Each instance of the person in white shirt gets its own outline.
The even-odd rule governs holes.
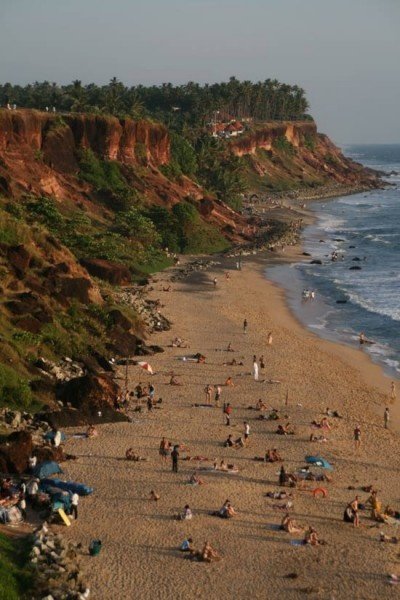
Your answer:
[[[57,429],[58,430],[54,430],[54,434],[53,443],[54,447],[59,447],[61,443],[61,437],[62,439],[61,431]]]
[[[76,521],[78,518],[78,508],[79,500],[79,496],[76,492],[72,494],[71,499],[71,513]]]
[[[32,470],[36,467],[37,463],[37,457],[35,456],[30,456],[28,460],[29,469]]]
[[[259,369],[258,364],[256,359],[253,359],[253,372],[254,380],[257,381],[258,381],[259,375]]]
[[[27,486],[27,490],[28,496],[31,502],[35,502],[39,489],[39,480],[37,479],[31,479],[28,484]]]
[[[248,423],[248,422],[245,421],[244,424],[244,437],[245,441],[247,441],[249,437],[250,431],[250,427]]]

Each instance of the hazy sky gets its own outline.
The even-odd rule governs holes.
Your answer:
[[[127,84],[198,81],[203,83],[224,80],[233,74],[242,79],[263,80],[269,77],[304,87],[311,103],[311,110],[321,129],[338,142],[400,142],[400,0],[4,0],[0,0],[0,82],[23,83],[46,79],[64,84],[78,78],[85,82],[105,83],[114,75]]]

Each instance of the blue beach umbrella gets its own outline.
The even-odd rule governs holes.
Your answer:
[[[321,457],[309,455],[305,457],[305,461],[309,464],[312,464],[319,467],[330,470],[334,470],[332,466],[328,461]]]

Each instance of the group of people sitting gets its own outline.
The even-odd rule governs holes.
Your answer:
[[[237,512],[232,505],[229,499],[227,499],[219,510],[211,513],[214,517],[215,516],[226,519],[233,518],[237,513]]]
[[[280,529],[290,534],[300,533],[304,531],[304,527],[298,525],[295,520],[291,517],[289,513],[286,513],[282,519]],[[316,529],[310,526],[305,530],[305,534],[303,540],[303,544],[308,544],[314,546],[325,544],[323,540],[319,539]]]
[[[205,541],[202,550],[198,551],[194,549],[193,544],[193,539],[190,537],[183,541],[180,547],[180,551],[187,553],[190,559],[209,563],[215,561],[221,560],[221,556],[219,554],[211,545],[208,541]]]

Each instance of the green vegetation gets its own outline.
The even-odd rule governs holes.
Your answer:
[[[3,534],[0,534],[0,600],[19,600],[30,597],[31,593],[33,576],[31,571],[28,566],[28,556],[30,549],[30,543],[26,539],[13,541]]]
[[[5,406],[23,408],[25,411],[31,409],[33,404],[35,404],[35,399],[33,394],[26,379],[22,377],[13,369],[4,365],[0,364],[0,406]]]
[[[314,151],[315,149],[316,139],[315,141],[315,136],[309,134],[305,134],[304,139],[304,146],[311,151]]]
[[[211,119],[216,111],[225,112],[238,118],[249,117],[259,120],[283,120],[303,118],[309,106],[304,91],[300,86],[284,84],[275,79],[268,79],[254,83],[250,81],[240,81],[235,77],[230,77],[229,81],[203,85],[193,82],[181,85],[166,83],[159,86],[134,86],[129,88],[113,77],[107,85],[99,86],[92,83],[85,86],[77,79],[70,84],[61,86],[47,81],[34,83],[25,86],[6,84],[0,85],[0,104],[15,103],[20,107],[43,109],[47,106],[56,106],[58,111],[99,112],[123,117],[130,116],[137,118],[149,116],[181,131],[187,126],[200,126]]]
[[[273,145],[277,150],[285,154],[293,155],[295,153],[295,149],[291,143],[289,142],[285,136],[279,136],[274,140]]]

